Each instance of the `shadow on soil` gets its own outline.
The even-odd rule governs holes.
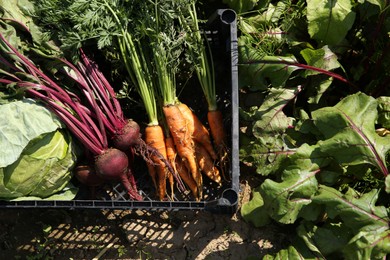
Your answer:
[[[266,254],[276,252],[287,242],[288,238],[286,231],[272,225],[264,228],[254,228],[236,216],[216,215],[206,212],[150,212],[146,211],[62,210],[5,210],[0,212],[0,259],[130,259],[246,259],[253,256],[257,259]]]
[[[214,214],[203,211],[190,211],[98,210],[21,209],[2,209],[0,213],[0,259],[128,259],[259,259],[266,254],[277,252],[289,243],[289,228],[272,225],[261,228],[255,228],[242,219],[239,212],[231,215]],[[241,182],[240,205],[250,199],[250,187],[254,187],[258,184],[250,180],[251,186],[247,182]]]

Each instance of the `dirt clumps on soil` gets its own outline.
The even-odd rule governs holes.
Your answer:
[[[216,214],[205,211],[169,211],[121,210],[103,210],[17,209],[2,209],[0,213],[0,259],[170,259],[246,259],[251,258],[258,259],[269,253],[274,253],[281,249],[288,241],[288,235],[280,226],[272,225],[261,228],[256,228],[242,219],[238,211],[232,215]],[[247,181],[242,181],[239,205],[250,199],[250,187]]]

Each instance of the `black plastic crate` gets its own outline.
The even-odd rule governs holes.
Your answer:
[[[138,188],[144,199],[143,201],[134,201],[129,199],[121,184],[110,184],[98,189],[95,199],[89,199],[89,191],[80,186],[80,190],[75,199],[70,201],[57,200],[41,200],[7,201],[0,200],[0,208],[55,208],[78,209],[136,209],[159,210],[206,210],[218,213],[231,213],[235,211],[238,203],[239,183],[239,148],[238,95],[238,71],[237,30],[236,15],[234,11],[229,9],[218,9],[209,19],[203,28],[212,51],[215,68],[217,94],[219,98],[220,106],[225,118],[224,123],[229,137],[230,170],[226,173],[228,178],[219,187],[211,182],[207,182],[204,177],[204,197],[202,201],[193,201],[189,194],[177,194],[173,201],[162,201],[156,200],[154,188],[152,187],[150,177],[141,166],[142,175],[136,177]],[[198,115],[206,114],[202,92],[200,86],[196,88],[187,88],[188,93],[184,93],[181,100],[192,108],[199,111]],[[205,118],[199,118],[204,122]]]

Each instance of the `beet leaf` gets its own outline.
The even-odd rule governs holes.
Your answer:
[[[368,163],[378,168],[385,177],[389,174],[387,167],[385,157],[390,148],[390,136],[380,137],[375,130],[375,125],[378,114],[377,109],[377,101],[373,98],[362,93],[358,93],[347,97],[333,107],[327,107],[317,110],[312,113],[315,124],[324,136],[324,140],[321,140],[318,144],[322,152],[326,153],[335,158],[339,163],[344,165],[348,164],[351,165]]]

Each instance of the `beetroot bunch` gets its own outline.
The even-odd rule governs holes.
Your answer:
[[[123,112],[112,87],[94,63],[80,50],[80,61],[75,65],[64,59],[59,59],[60,71],[73,80],[73,87],[77,86],[82,95],[78,96],[67,88],[61,86],[60,81],[48,76],[29,59],[21,53],[7,41],[4,35],[0,34],[1,45],[0,64],[7,69],[7,73],[3,73],[0,83],[13,86],[25,91],[31,97],[42,101],[66,125],[69,130],[84,146],[91,163],[76,168],[76,175],[81,182],[90,186],[98,185],[108,180],[117,180],[121,182],[133,200],[143,200],[138,192],[136,182],[133,175],[132,162],[135,153],[140,154],[147,162],[151,156],[163,157],[154,149],[145,144],[141,137],[139,125],[135,121],[125,119]],[[168,169],[174,172],[167,161]]]

